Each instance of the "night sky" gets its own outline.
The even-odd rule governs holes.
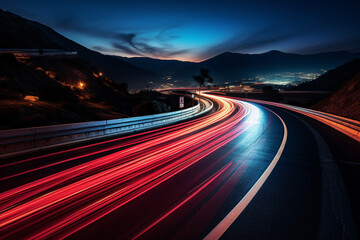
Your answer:
[[[0,0],[0,8],[20,15],[26,18],[46,24],[65,36],[89,48],[108,54],[114,54],[124,56],[142,56],[197,61],[205,59],[226,51],[246,53],[260,53],[272,50],[296,53],[312,53],[343,50],[352,51],[360,51],[360,0],[297,1],[267,1],[263,0],[247,1],[190,1],[186,0],[178,1],[151,1],[147,0],[117,1],[80,1],[72,0],[56,1]]]

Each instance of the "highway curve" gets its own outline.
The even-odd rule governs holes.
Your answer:
[[[221,236],[226,239],[316,239],[324,232],[321,167],[316,139],[305,123],[295,115],[279,109],[233,99],[207,95],[214,102],[216,110],[201,117],[169,126],[135,134],[61,150],[2,160],[0,168],[0,239],[203,239],[216,239]]]

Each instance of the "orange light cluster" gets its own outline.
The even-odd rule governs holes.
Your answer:
[[[48,76],[53,79],[56,77],[56,73],[51,71],[46,71],[42,68],[40,67],[38,67],[34,70],[42,71]]]
[[[24,100],[31,102],[35,102],[39,100],[39,97],[37,96],[28,95],[24,97]]]
[[[80,81],[78,85],[79,90],[80,89],[84,89],[85,87],[85,83]]]
[[[53,79],[57,76],[56,75],[54,72],[50,71],[45,71],[45,72],[47,75],[48,76]]]
[[[99,77],[103,76],[103,73],[101,72],[97,73],[93,73],[94,76],[98,78]]]

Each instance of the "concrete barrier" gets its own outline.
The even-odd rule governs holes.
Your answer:
[[[20,129],[6,130],[0,131],[0,156],[27,150],[35,150],[41,148],[69,143],[114,135],[130,133],[165,125],[192,117],[205,111],[209,111],[209,107],[200,112],[200,105],[199,103],[195,106],[187,109],[171,112],[159,114],[136,117],[79,123],[58,125]]]

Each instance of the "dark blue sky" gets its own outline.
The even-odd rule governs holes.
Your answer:
[[[185,60],[202,60],[226,51],[246,53],[260,53],[275,49],[286,52],[301,53],[312,53],[343,50],[354,51],[360,51],[360,0],[310,1],[306,0],[268,1],[264,0],[244,1],[211,0],[205,1],[186,0],[178,1],[152,1],[148,0],[116,1],[105,0],[99,1],[88,1],[66,0],[60,1],[12,0],[0,0],[1,8],[47,25],[69,38],[89,48],[108,54],[113,54],[125,56],[146,56],[158,58],[171,58]]]

